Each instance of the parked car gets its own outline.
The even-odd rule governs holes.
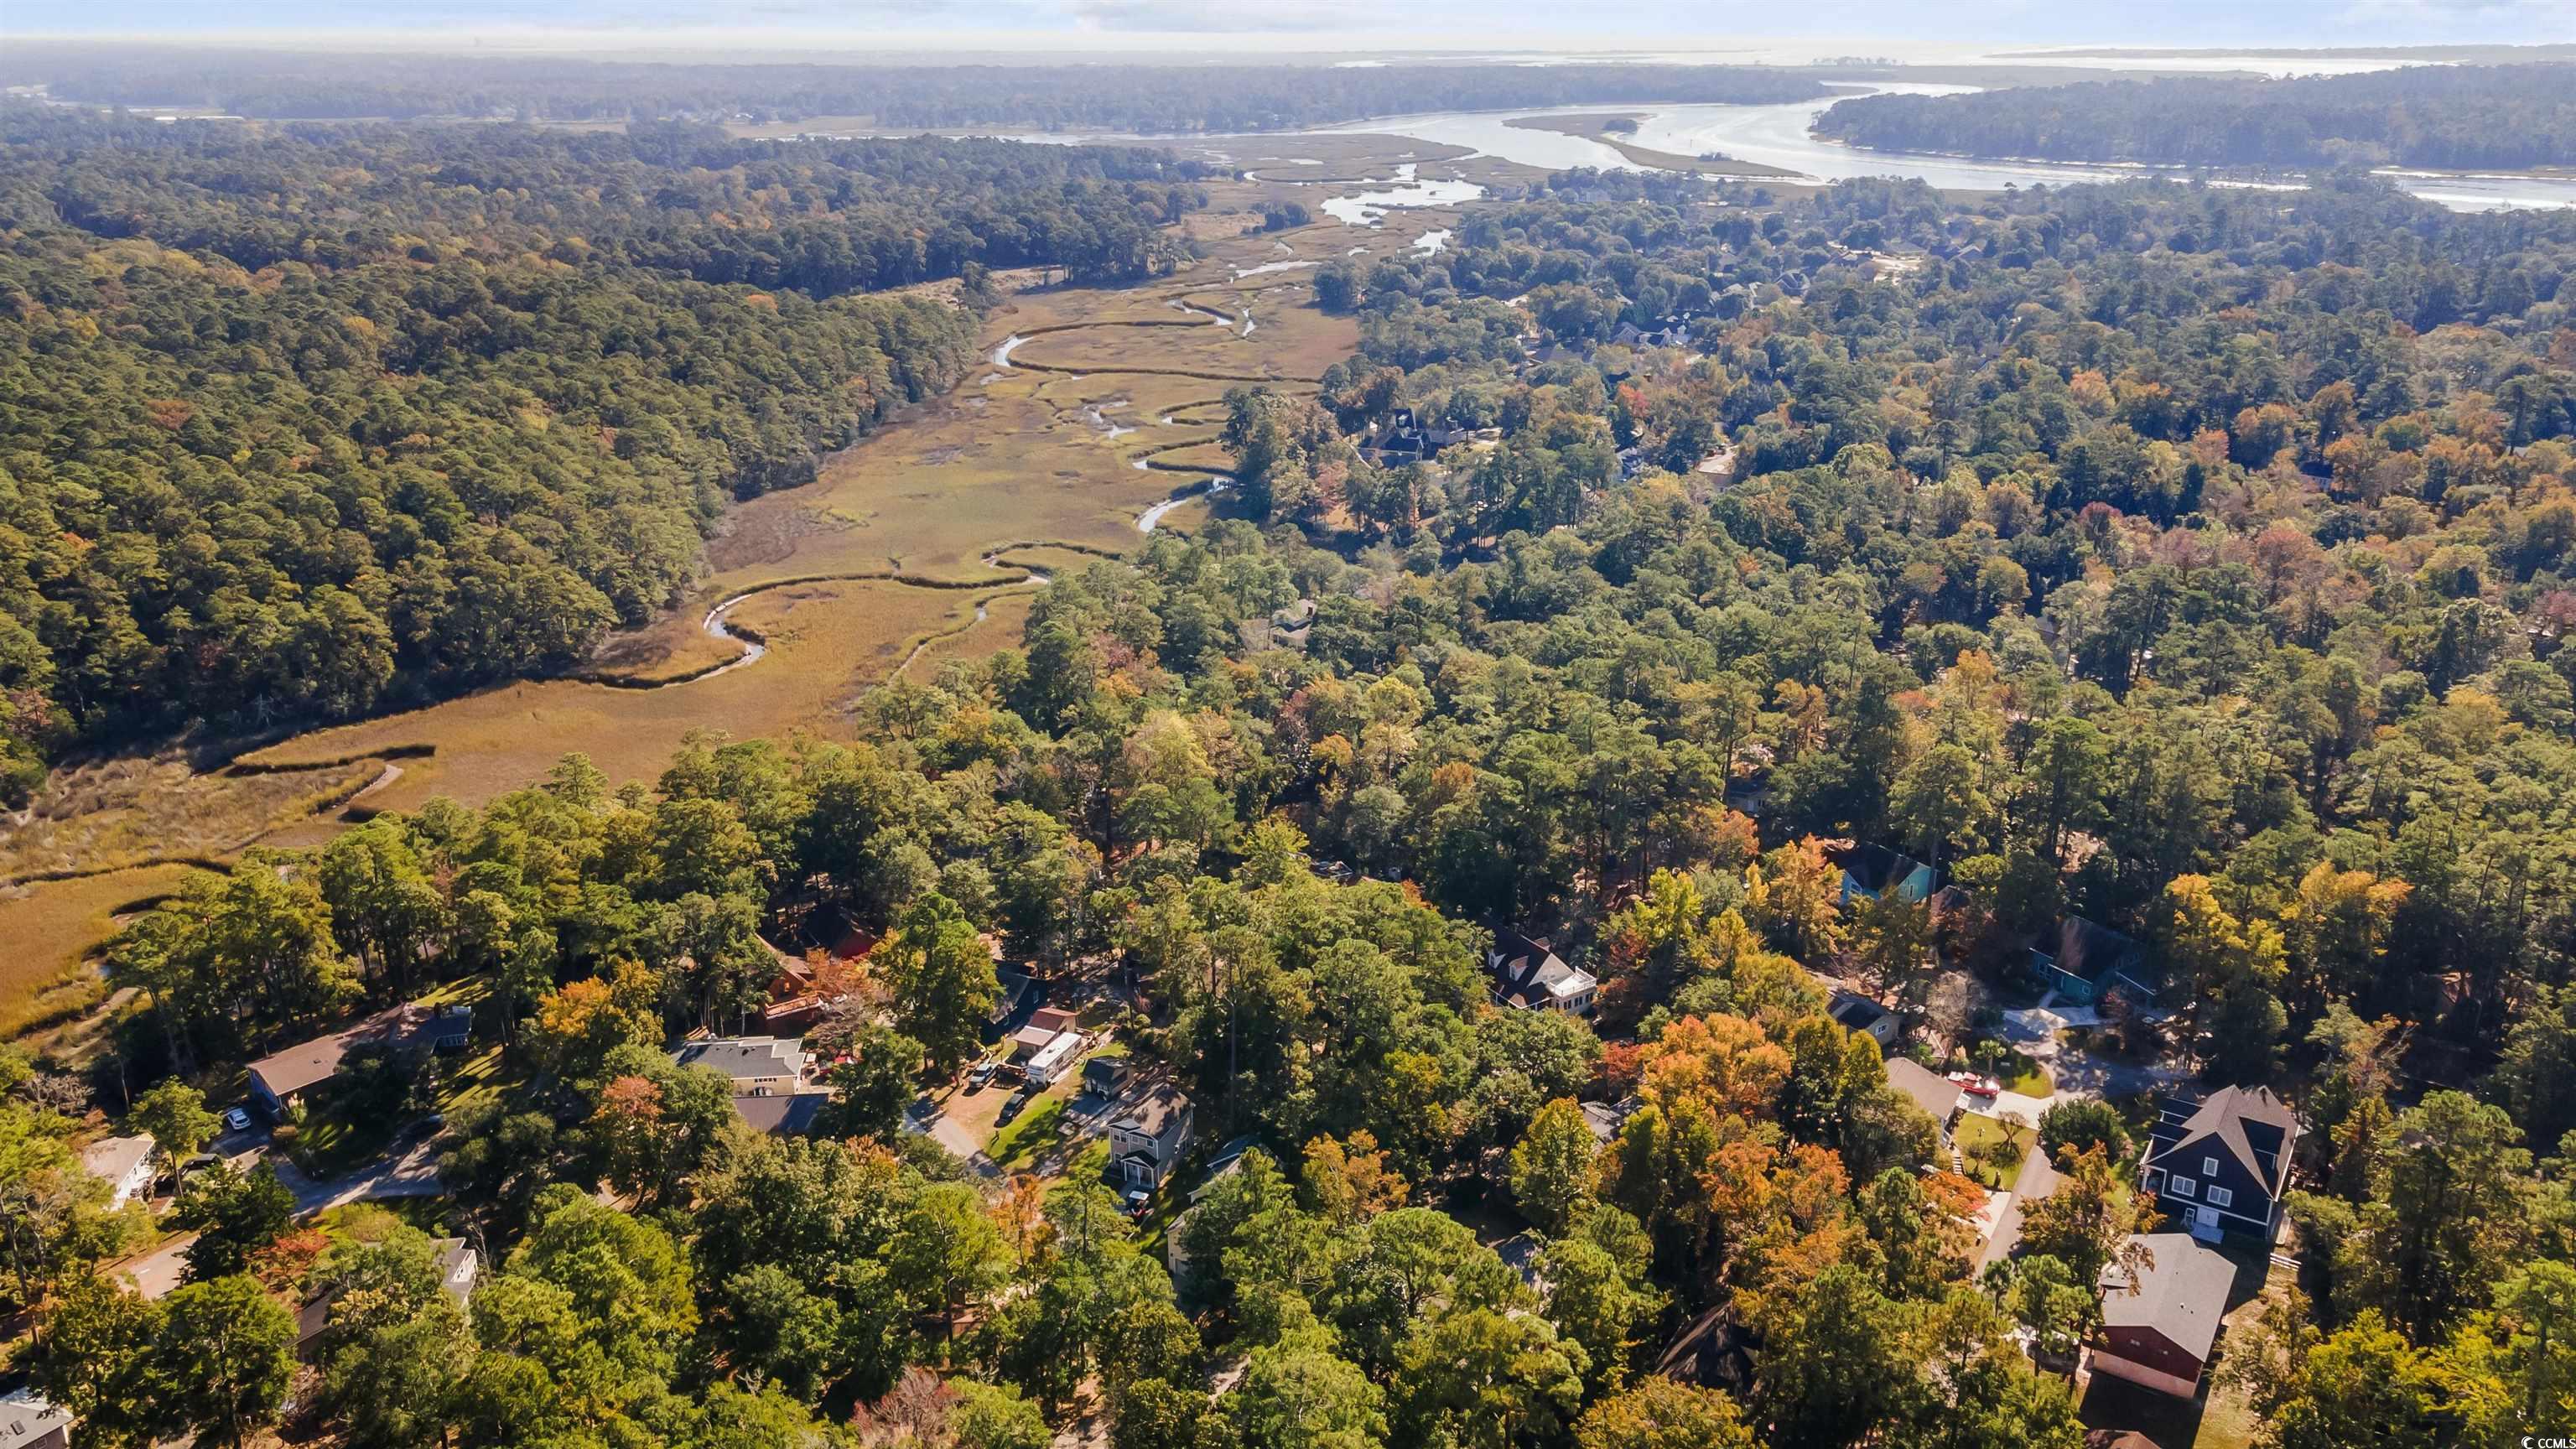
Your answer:
[[[250,1116],[245,1108],[237,1106],[223,1112],[221,1120],[227,1132],[242,1132],[250,1130],[252,1124]]]
[[[1130,1188],[1125,1195],[1125,1202],[1130,1218],[1141,1219],[1149,1215],[1152,1205],[1152,1195],[1149,1190],[1141,1188]]]
[[[967,1090],[970,1092],[979,1091],[990,1084],[998,1074],[1001,1064],[996,1060],[987,1058],[975,1064],[968,1074]]]
[[[1006,1101],[996,1119],[998,1125],[1006,1125],[1016,1118],[1036,1093],[1033,1088],[1024,1085]]]

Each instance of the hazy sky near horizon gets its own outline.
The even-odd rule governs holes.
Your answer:
[[[1548,0],[1272,0],[1258,5],[1231,0],[410,0],[398,10],[337,0],[263,0],[255,11],[196,0],[127,0],[106,10],[89,0],[0,0],[0,34],[317,41],[341,38],[503,49],[825,48],[1292,47],[1299,50],[1655,46],[1746,49],[1789,60],[1873,42],[1954,53],[2019,44],[2111,44],[2197,47],[2521,43],[2576,40],[2576,0],[2171,0],[2153,5],[2103,0],[1845,0],[1796,11],[1802,36],[1782,35],[1782,7],[1753,0],[1589,0],[1578,9]]]

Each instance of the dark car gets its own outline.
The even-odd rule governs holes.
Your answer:
[[[997,1118],[997,1125],[1006,1125],[1016,1118],[1035,1094],[1031,1088],[1023,1086],[1005,1102]]]

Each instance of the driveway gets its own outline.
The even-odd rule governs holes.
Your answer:
[[[384,1158],[361,1172],[330,1180],[314,1180],[285,1160],[272,1160],[278,1176],[295,1198],[297,1217],[306,1217],[335,1206],[361,1200],[437,1196],[445,1191],[438,1181],[433,1139],[417,1143],[404,1152]],[[147,1298],[158,1299],[180,1286],[185,1272],[185,1254],[198,1235],[189,1232],[111,1270],[129,1280]],[[245,1171],[256,1164],[248,1153],[233,1164]]]
[[[2194,1074],[2187,1068],[2154,1064],[2136,1064],[2086,1053],[2066,1046],[2047,1065],[2060,1097],[2094,1097],[2121,1098],[2160,1093],[2176,1083],[2186,1081]]]
[[[278,1177],[295,1195],[299,1217],[359,1200],[440,1196],[444,1191],[437,1174],[434,1135],[350,1175],[324,1180],[310,1178],[288,1161],[274,1161]]]
[[[983,1143],[972,1126],[947,1113],[930,1097],[916,1099],[907,1110],[902,1123],[905,1130],[928,1136],[980,1177],[997,1180],[1003,1174],[983,1150]],[[989,1136],[989,1123],[984,1136]]]

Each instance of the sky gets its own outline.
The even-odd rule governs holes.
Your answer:
[[[0,35],[239,40],[246,42],[402,44],[445,49],[647,51],[651,50],[872,51],[912,49],[1363,51],[1389,49],[1592,49],[1633,46],[1745,51],[1748,59],[1798,61],[1825,54],[1887,54],[1931,60],[2016,45],[2106,44],[2205,47],[2388,45],[2576,41],[2576,0],[1858,0],[1793,8],[1804,34],[1786,35],[1776,0],[1480,0],[1273,0],[1257,5],[1234,0],[408,0],[399,8],[334,0],[262,0],[255,8],[184,0],[0,0]]]

